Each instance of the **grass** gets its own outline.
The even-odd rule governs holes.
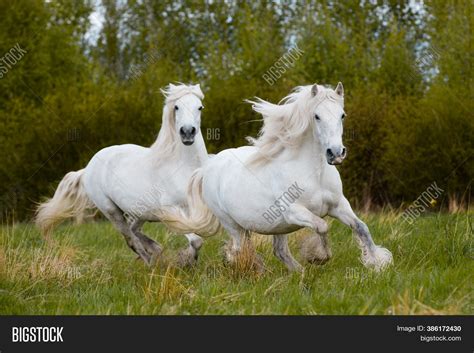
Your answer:
[[[473,291],[474,258],[473,235],[473,213],[432,214],[419,218],[411,225],[404,223],[396,214],[388,213],[364,216],[376,242],[390,249],[394,256],[395,265],[381,274],[363,268],[358,259],[360,253],[351,235],[351,231],[336,221],[331,223],[330,236],[333,258],[324,266],[306,265],[303,273],[289,273],[272,254],[271,239],[265,236],[254,236],[253,241],[267,266],[263,275],[255,272],[240,272],[224,264],[221,249],[227,237],[219,236],[207,239],[201,251],[199,262],[195,267],[182,269],[165,265],[149,268],[142,264],[127,247],[122,237],[106,222],[87,223],[79,226],[65,225],[56,230],[52,243],[46,243],[31,224],[15,224],[2,227],[0,235],[0,314],[31,314],[35,315],[78,314],[474,314]],[[169,254],[186,245],[184,237],[169,235],[161,225],[148,224],[144,230],[165,246]],[[291,237],[290,244],[295,255],[301,238],[307,235],[309,231],[301,231]]]

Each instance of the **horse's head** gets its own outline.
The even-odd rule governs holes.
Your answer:
[[[340,81],[335,90],[330,89],[314,84],[311,89],[311,94],[315,102],[311,109],[312,119],[314,119],[313,129],[316,141],[318,141],[322,150],[326,157],[327,163],[334,165],[341,164],[346,156],[346,149],[342,142],[343,126],[345,115],[343,104],[343,86]]]
[[[194,144],[194,138],[200,129],[201,117],[201,112],[203,108],[201,100],[194,94],[187,94],[177,100],[173,108],[175,116],[175,127],[180,137],[183,144],[187,146]]]

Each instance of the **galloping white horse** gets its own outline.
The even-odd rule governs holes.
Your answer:
[[[341,164],[346,155],[346,150],[342,143],[343,123],[345,116],[343,108],[343,86],[339,82],[335,90],[318,85],[299,86],[278,105],[259,99],[252,103],[255,111],[263,115],[264,125],[258,138],[250,140],[255,145],[225,150],[208,160],[204,166],[195,171],[191,178],[188,198],[189,210],[172,207],[160,209],[160,218],[172,228],[180,232],[193,231],[200,235],[215,233],[221,224],[231,236],[232,242],[226,253],[227,260],[234,261],[241,251],[246,235],[251,231],[264,234],[273,234],[274,253],[291,270],[301,270],[301,266],[290,253],[286,234],[303,227],[310,227],[317,234],[311,247],[313,261],[324,262],[332,256],[326,239],[328,227],[322,217],[329,215],[351,227],[357,235],[362,252],[362,261],[365,266],[380,270],[392,262],[392,254],[386,249],[375,245],[367,227],[354,213],[342,190],[342,184],[339,173],[334,164]]]
[[[166,96],[163,110],[162,125],[156,141],[150,148],[130,144],[113,146],[102,149],[91,159],[86,168],[66,175],[60,183],[52,199],[40,205],[37,210],[36,223],[46,234],[64,218],[82,219],[87,209],[96,207],[106,216],[123,235],[129,247],[139,255],[147,264],[151,264],[162,252],[161,246],[140,231],[145,221],[160,221],[157,215],[160,205],[178,205],[186,208],[186,187],[193,171],[204,163],[208,157],[200,127],[203,94],[199,85],[170,85],[162,93]],[[186,235],[190,245],[182,254],[185,262],[189,263],[197,259],[198,251],[202,244],[202,238],[190,232]]]

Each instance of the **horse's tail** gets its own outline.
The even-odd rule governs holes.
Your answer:
[[[59,184],[52,198],[39,205],[36,211],[35,222],[37,226],[41,229],[42,233],[46,235],[50,233],[54,227],[67,218],[74,218],[79,223],[83,220],[87,209],[94,208],[94,205],[85,192],[82,182],[82,177],[85,169],[77,171],[73,171],[66,174]]]
[[[161,221],[167,225],[171,230],[180,233],[196,233],[202,236],[208,236],[213,235],[220,230],[220,224],[217,217],[213,214],[204,201],[202,194],[203,176],[202,168],[198,168],[192,175],[188,185],[187,196],[188,208],[187,212],[181,208],[175,206],[169,207],[165,207],[160,210],[158,215]]]

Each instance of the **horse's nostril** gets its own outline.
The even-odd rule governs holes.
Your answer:
[[[196,128],[194,127],[192,127],[191,131],[191,135],[192,133],[194,135],[196,132]]]
[[[342,150],[342,154],[341,154],[343,158],[346,154],[346,148],[343,148]]]
[[[179,131],[181,135],[185,135],[185,132],[182,126]]]
[[[333,154],[331,150],[332,149],[328,149],[327,148],[326,153],[328,156],[333,156]]]

